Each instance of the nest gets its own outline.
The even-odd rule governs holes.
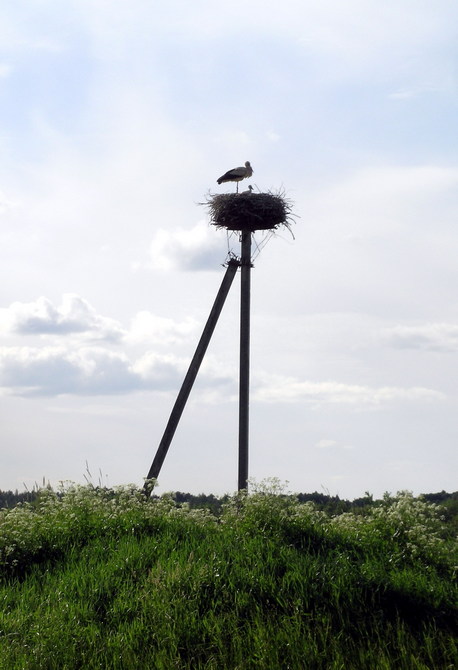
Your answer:
[[[271,193],[263,193],[245,192],[243,193],[213,195],[206,201],[210,211],[210,223],[216,227],[234,231],[249,231],[278,229],[282,225],[288,227],[291,221],[291,204],[280,195],[275,195]]]

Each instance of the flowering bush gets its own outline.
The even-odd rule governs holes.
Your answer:
[[[95,536],[152,533],[166,523],[175,523],[232,528],[238,538],[255,534],[286,539],[297,545],[309,546],[324,543],[328,545],[343,541],[353,546],[384,553],[390,563],[397,565],[420,558],[433,563],[457,564],[457,542],[445,539],[443,519],[440,506],[415,497],[411,492],[403,491],[394,496],[386,494],[382,502],[368,506],[365,516],[349,512],[330,517],[312,502],[300,503],[294,495],[286,492],[278,480],[271,479],[258,484],[251,482],[253,493],[241,492],[229,498],[219,519],[204,509],[190,509],[188,505],[177,505],[172,496],[148,499],[141,490],[132,485],[107,489],[90,485],[82,486],[71,484],[63,485],[57,493],[49,488],[41,489],[35,502],[19,504],[16,508],[0,510],[0,565],[6,572],[19,573],[31,563],[59,556],[69,545],[82,546]]]
[[[204,510],[190,510],[185,507],[177,507],[172,497],[165,495],[160,498],[148,499],[141,490],[133,485],[122,486],[109,489],[91,486],[69,484],[63,485],[57,493],[48,487],[40,490],[37,499],[32,503],[22,503],[11,509],[0,509],[0,566],[6,574],[18,574],[35,562],[58,557],[70,546],[82,546],[94,537],[103,535],[118,536],[128,533],[137,535],[143,532],[151,532],[168,518],[194,523],[215,523],[214,519]]]
[[[366,516],[356,516],[350,513],[344,514],[333,518],[332,522],[335,527],[341,530],[345,530],[364,544],[383,543],[390,543],[393,561],[408,557],[415,558],[421,556],[430,560],[434,560],[448,558],[451,546],[444,538],[444,522],[439,505],[427,502],[420,498],[415,498],[410,491],[401,491],[395,496],[385,494],[382,504],[370,507]]]

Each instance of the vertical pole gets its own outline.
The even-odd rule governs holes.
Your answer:
[[[237,260],[233,259],[229,262],[219,290],[193,358],[191,362],[173,408],[161,441],[146,479],[157,479],[177,427],[199,369],[217,322],[230,288],[239,265]],[[145,483],[144,492],[149,494],[150,490]]]
[[[251,231],[243,229],[241,243],[241,295],[240,318],[240,360],[239,383],[239,457],[238,480],[238,490],[246,490],[248,486],[248,459],[249,437],[249,390],[250,356],[250,313],[251,247]]]

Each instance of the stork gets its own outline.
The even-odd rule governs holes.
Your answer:
[[[227,172],[217,180],[217,183],[220,184],[231,181],[235,181],[237,186],[236,191],[238,194],[238,182],[244,179],[252,176],[253,170],[251,166],[249,161],[246,161],[244,167],[239,167],[232,169]]]

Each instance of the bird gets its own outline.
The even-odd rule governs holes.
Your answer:
[[[244,167],[238,167],[230,170],[220,177],[217,181],[218,184],[220,184],[231,181],[235,181],[237,184],[237,194],[238,192],[238,182],[244,179],[252,176],[253,170],[249,161],[246,161]]]
[[[247,190],[242,192],[241,194],[249,194],[251,195],[253,191],[253,186],[251,185],[249,185]]]

